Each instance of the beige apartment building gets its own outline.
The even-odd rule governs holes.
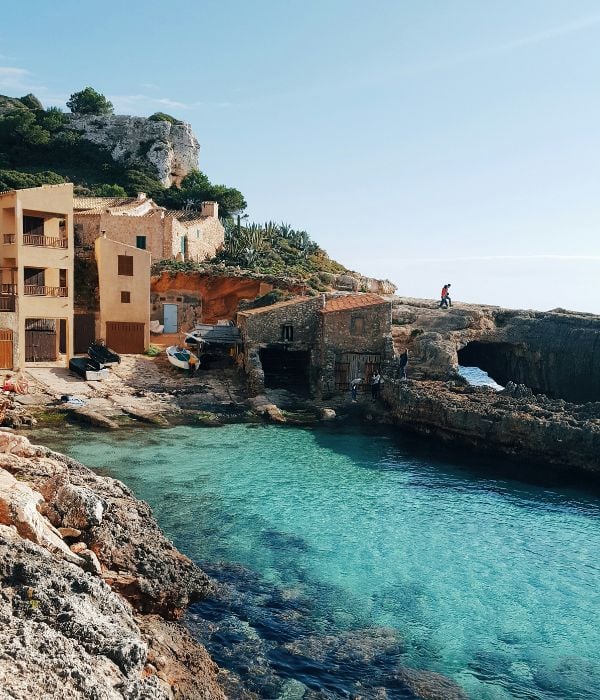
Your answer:
[[[30,365],[67,365],[73,349],[73,280],[74,258],[73,231],[73,185],[68,183],[0,192],[0,243],[2,247],[0,299],[0,367],[14,370]]]
[[[178,259],[199,262],[214,257],[224,242],[224,229],[218,217],[218,202],[202,202],[200,210],[180,211],[168,210],[158,205],[141,192],[135,198],[101,197],[76,197],[74,201],[75,240],[78,250],[90,250],[98,238],[105,234],[107,238],[151,252],[153,262],[163,259]]]
[[[107,346],[119,353],[142,353],[148,348],[150,341],[150,277],[151,253],[102,236],[95,241],[95,255],[98,273],[99,305],[99,314],[96,324],[96,337],[105,339]]]

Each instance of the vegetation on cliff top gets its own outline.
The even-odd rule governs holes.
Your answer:
[[[235,188],[211,183],[206,175],[196,170],[184,178],[181,187],[164,188],[141,152],[134,167],[125,166],[114,161],[108,150],[87,140],[77,131],[70,126],[70,119],[60,108],[52,107],[45,109],[33,94],[18,99],[0,96],[0,190],[25,188],[70,181],[75,184],[77,193],[101,196],[134,196],[139,192],[145,192],[159,204],[171,208],[183,208],[190,203],[196,206],[202,201],[210,200],[218,202],[222,217],[228,217],[245,209],[247,205],[242,193]],[[89,86],[81,91],[72,94],[67,103],[72,111],[81,114],[112,114],[112,104],[102,95]],[[169,115],[159,112],[150,117],[150,121],[167,121],[174,124],[180,122]]]
[[[202,201],[216,201],[226,230],[225,246],[215,261],[229,268],[250,270],[258,274],[285,276],[307,281],[312,288],[319,290],[331,283],[330,276],[347,271],[343,266],[330,259],[305,231],[295,230],[287,224],[274,223],[239,225],[232,218],[246,209],[247,203],[242,193],[235,188],[213,183],[201,171],[192,171],[185,176],[179,186],[165,187],[157,180],[142,152],[133,168],[114,161],[108,150],[89,141],[70,125],[70,117],[57,107],[44,108],[38,98],[30,94],[18,99],[0,95],[0,190],[16,189],[72,181],[78,194],[101,196],[134,196],[139,192],[144,192],[160,205],[173,209],[197,208]],[[92,115],[113,114],[113,104],[90,86],[70,96],[67,105],[74,113]],[[180,122],[168,114],[158,112],[149,117],[149,121],[166,121],[175,124]],[[173,271],[174,260],[162,266]]]
[[[242,226],[230,219],[222,220],[225,230],[225,244],[212,263],[196,263],[189,261],[162,260],[154,264],[153,271],[154,275],[166,270],[171,273],[184,272],[214,272],[215,265],[219,266],[223,274],[243,270],[273,278],[288,277],[305,284],[316,291],[324,291],[333,284],[335,275],[347,273],[347,268],[328,257],[327,253],[314,242],[306,231],[293,229],[288,223],[277,223],[270,221],[263,224],[252,223]]]

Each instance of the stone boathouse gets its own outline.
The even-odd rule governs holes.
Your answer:
[[[361,378],[366,386],[374,371],[393,358],[391,331],[391,302],[376,294],[338,294],[313,297],[301,297],[269,306],[237,312],[237,321],[244,345],[241,361],[247,373],[251,389],[258,394],[266,388],[284,388],[295,392],[327,397],[347,390],[352,379]]]

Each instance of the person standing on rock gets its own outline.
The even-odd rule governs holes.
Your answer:
[[[441,293],[441,300],[438,308],[447,308],[452,305],[449,290],[452,284],[448,283],[443,286]]]
[[[373,400],[377,399],[378,395],[379,387],[380,375],[377,369],[372,376],[371,381],[372,398]]]
[[[408,362],[408,350],[406,347],[405,350],[400,356],[399,366],[400,370],[400,377],[402,381],[407,379],[406,369]]]
[[[190,354],[190,357],[188,361],[189,375],[190,378],[193,378],[195,374],[197,367],[197,365],[198,361],[194,354]]]
[[[362,380],[361,378],[356,378],[351,381],[350,385],[351,389],[352,402],[356,402],[357,401],[357,397],[358,387]]]

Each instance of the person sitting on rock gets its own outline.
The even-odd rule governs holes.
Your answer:
[[[447,308],[452,305],[450,296],[449,291],[451,285],[452,284],[448,283],[443,286],[441,293],[441,300],[438,308]]]

